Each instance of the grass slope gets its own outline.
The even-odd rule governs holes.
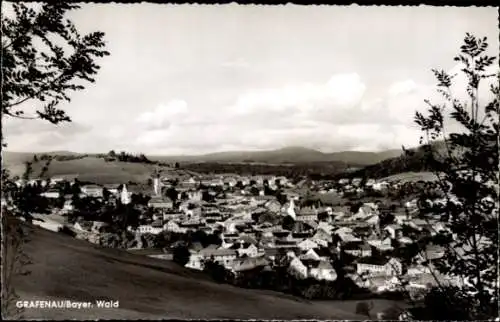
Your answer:
[[[90,156],[80,159],[61,161],[53,160],[50,165],[46,176],[53,177],[77,178],[81,181],[88,181],[103,184],[126,183],[130,181],[146,183],[156,168],[160,168],[167,172],[172,169],[168,167],[160,167],[153,165],[136,163],[118,162],[107,162],[103,159]],[[4,166],[11,171],[12,175],[22,175],[25,170],[24,162],[22,157],[16,156],[12,158],[5,158]],[[46,161],[41,161],[33,165],[33,170],[34,176],[37,176],[44,165]]]
[[[32,273],[27,276],[17,276],[14,280],[15,287],[22,300],[43,299],[54,299],[92,302],[99,299],[120,300],[120,309],[27,309],[23,316],[30,319],[129,318],[220,319],[363,319],[351,312],[336,308],[343,304],[339,302],[315,303],[271,291],[249,290],[214,283],[199,272],[193,272],[178,266],[174,263],[141,256],[114,249],[104,249],[67,236],[26,225],[30,231],[31,241],[25,245],[25,251],[34,263],[27,267]]]

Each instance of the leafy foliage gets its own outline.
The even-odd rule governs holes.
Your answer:
[[[465,102],[452,96],[451,89],[455,76],[440,70],[433,70],[438,82],[438,91],[444,99],[444,105],[425,101],[429,108],[427,114],[417,112],[414,119],[424,134],[420,141],[424,144],[426,162],[438,177],[437,190],[443,197],[441,202],[431,202],[436,198],[425,191],[420,194],[419,210],[422,218],[437,218],[449,227],[453,238],[443,238],[442,234],[435,235],[446,248],[445,256],[435,263],[440,273],[456,276],[464,281],[464,287],[450,290],[440,287],[437,293],[432,293],[428,296],[442,296],[447,308],[459,310],[467,303],[469,310],[450,315],[446,319],[461,316],[470,319],[488,319],[498,315],[498,196],[499,174],[498,162],[499,110],[499,96],[498,75],[485,72],[494,64],[495,58],[485,54],[488,45],[486,38],[478,38],[467,33],[456,60],[462,64],[461,72],[466,75],[468,81],[465,90],[469,96]],[[480,105],[479,90],[481,82],[490,78],[493,82],[489,89],[493,97],[491,101]],[[453,120],[461,126],[461,130],[454,133],[446,133],[449,118]],[[433,148],[433,143],[439,140],[443,142],[445,149],[441,153]],[[437,301],[428,299],[428,305]],[[439,319],[438,315],[431,319]]]
[[[99,67],[94,60],[110,54],[104,50],[103,32],[95,32],[84,35],[80,35],[73,23],[64,17],[69,10],[78,9],[78,5],[67,3],[44,3],[39,11],[22,3],[14,3],[12,7],[13,11],[13,17],[2,16],[1,20],[2,36],[2,109],[3,115],[19,118],[32,119],[39,118],[55,124],[70,120],[69,116],[63,110],[56,108],[61,101],[70,101],[69,92],[78,91],[84,89],[83,82],[95,82],[93,76],[97,74]],[[37,109],[34,115],[27,115],[26,111],[21,108],[22,104],[29,101],[35,102],[43,107]]]

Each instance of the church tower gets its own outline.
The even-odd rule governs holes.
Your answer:
[[[130,203],[130,197],[125,184],[124,183],[121,193],[121,203],[125,205]]]
[[[293,218],[294,220],[296,219],[295,206],[294,200],[295,199],[291,198],[289,206],[287,210],[287,214]]]

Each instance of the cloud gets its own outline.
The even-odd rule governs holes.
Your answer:
[[[413,121],[402,120],[397,111],[396,105],[404,103],[406,107],[404,114],[409,116],[408,102],[415,99],[417,84],[412,81],[404,81],[401,85],[395,84],[380,98],[370,101],[365,98],[366,87],[358,73],[332,75],[326,83],[313,83],[291,84],[282,87],[248,90],[235,99],[234,104],[223,107],[216,112],[177,103],[168,103],[153,111],[144,113],[138,118],[138,122],[156,125],[169,123],[167,127],[149,126],[138,128],[138,132],[134,135],[133,146],[161,153],[202,153],[223,150],[229,148],[238,150],[253,149],[270,149],[292,145],[300,145],[328,151],[347,149],[375,150],[390,147],[399,147],[403,144],[416,145],[418,141],[418,132],[408,124]],[[175,107],[169,112],[165,111],[168,106]]]
[[[281,88],[264,89],[247,92],[240,96],[234,108],[239,113],[246,115],[258,112],[267,113],[283,112],[292,113],[317,113],[319,109],[332,111],[331,107],[340,108],[349,108],[359,103],[363,95],[366,88],[359,75],[354,74],[342,74],[332,76],[329,81],[323,84],[304,83],[285,86]]]
[[[66,122],[55,125],[43,120],[26,120],[7,117],[3,117],[3,131],[5,135],[8,147],[14,150],[41,151],[45,151],[58,149],[76,139],[87,134],[92,130],[92,126],[76,122]]]
[[[331,75],[325,82],[289,83],[281,87],[248,89],[234,98],[231,104],[215,108],[207,108],[197,100],[193,103],[180,99],[169,100],[113,123],[113,118],[90,131],[75,122],[69,127],[64,126],[55,128],[46,124],[32,123],[30,135],[25,135],[19,144],[24,146],[55,147],[85,152],[94,151],[97,141],[101,150],[126,150],[132,152],[167,154],[195,154],[226,150],[249,150],[272,149],[287,146],[304,146],[327,151],[350,150],[362,150],[369,151],[417,145],[421,133],[414,122],[414,111],[426,112],[427,107],[423,99],[440,100],[434,85],[419,83],[411,79],[402,79],[386,86],[384,91],[371,96],[367,96],[367,86],[360,75],[353,73]],[[11,127],[9,132],[20,135],[22,127]]]
[[[412,93],[417,90],[418,86],[414,81],[410,79],[411,80],[400,81],[402,82],[397,82],[391,85],[388,91],[388,94],[392,96],[404,95],[407,94]]]
[[[173,100],[165,104],[161,104],[156,108],[152,111],[145,112],[139,115],[137,119],[138,124],[146,129],[151,130],[155,130],[167,128],[174,122],[178,120],[182,120],[189,112],[186,101],[181,100]]]

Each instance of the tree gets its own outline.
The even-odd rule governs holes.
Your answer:
[[[172,200],[173,202],[177,201],[179,194],[179,193],[175,188],[171,187],[169,187],[166,192],[166,196]]]
[[[371,315],[370,312],[373,308],[373,302],[370,302],[369,304],[366,302],[358,302],[356,306],[356,310],[355,313],[361,315],[367,316],[370,320],[371,319]]]
[[[291,231],[292,230],[293,230],[295,224],[295,220],[290,216],[289,215],[283,218],[282,227],[283,229]]]
[[[190,254],[190,253],[187,247],[183,245],[178,245],[180,246],[175,247],[173,251],[173,261],[177,263],[182,266],[184,266],[189,262]]]
[[[428,190],[421,193],[419,207],[420,216],[425,219],[432,214],[448,226],[454,236],[453,241],[444,243],[446,249],[445,256],[435,264],[440,273],[457,276],[466,280],[468,285],[450,292],[441,287],[440,296],[444,296],[449,308],[458,308],[463,307],[462,303],[468,303],[471,309],[467,311],[467,318],[481,320],[496,317],[498,312],[498,207],[499,197],[498,192],[499,179],[498,149],[499,123],[499,95],[498,74],[490,72],[496,58],[485,54],[488,44],[486,38],[479,38],[467,33],[458,55],[453,59],[461,65],[460,72],[466,77],[467,83],[464,90],[468,97],[464,99],[453,97],[452,86],[457,85],[455,76],[441,70],[433,70],[438,82],[438,92],[444,100],[443,104],[434,103],[429,100],[424,101],[429,107],[427,115],[417,112],[414,120],[424,133],[420,140],[425,154],[425,161],[435,174],[437,179],[437,192],[444,196],[445,202],[426,202],[433,199]],[[488,101],[479,95],[480,84],[491,81],[489,89],[493,97]],[[461,128],[453,131],[448,128],[449,120],[455,121]]]
[[[43,119],[55,124],[65,121],[70,121],[69,116],[63,110],[56,108],[61,101],[70,101],[69,92],[82,90],[84,81],[95,82],[93,77],[100,68],[94,60],[110,54],[103,49],[105,45],[103,32],[95,32],[84,35],[80,35],[73,23],[64,17],[68,11],[79,8],[78,4],[60,3],[44,3],[39,11],[21,3],[12,4],[13,17],[2,16],[1,20],[2,34],[2,109],[3,115],[25,119]],[[22,104],[31,100],[33,106],[41,105],[33,115],[29,115],[21,108]],[[42,43],[45,47],[42,51],[36,43]]]
[[[42,119],[54,124],[71,120],[62,109],[57,108],[60,102],[70,100],[68,93],[84,89],[83,82],[94,82],[93,77],[100,67],[95,63],[96,58],[110,55],[104,49],[103,32],[96,32],[81,36],[72,22],[63,16],[69,11],[80,7],[78,5],[67,3],[44,3],[38,11],[22,3],[14,3],[12,7],[12,15],[3,15],[8,11],[6,5],[2,9],[1,23],[2,35],[2,121],[8,117],[23,119]],[[13,254],[12,256],[3,256],[5,264],[9,267],[23,267],[26,263],[22,249],[25,239],[10,239],[2,234],[3,251]],[[8,288],[14,275],[22,274],[18,268],[3,276],[2,311],[12,312],[11,304],[16,295],[13,288]],[[2,168],[2,196],[15,196],[16,186],[9,183],[9,173]],[[15,208],[19,207],[18,200],[27,200],[22,196],[16,200],[10,200]],[[19,208],[1,217],[19,215]],[[34,113],[29,113],[26,108],[27,102],[33,107]],[[26,177],[31,175],[31,164],[27,164]],[[2,134],[0,138],[3,147],[7,146]],[[46,173],[50,160],[42,172]],[[7,187],[11,191],[4,191]],[[21,195],[27,191],[20,191]]]

